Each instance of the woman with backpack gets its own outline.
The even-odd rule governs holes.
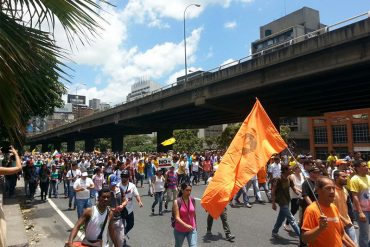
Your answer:
[[[195,199],[190,196],[192,188],[191,184],[187,183],[182,183],[180,187],[180,191],[178,195],[178,198],[174,201],[172,210],[174,219],[174,227],[175,247],[181,247],[186,237],[189,247],[196,247],[197,245],[196,215],[196,210]]]

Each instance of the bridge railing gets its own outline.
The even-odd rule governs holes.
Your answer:
[[[231,69],[234,66],[239,65],[244,62],[263,56],[273,51],[279,50],[292,45],[324,34],[340,28],[350,24],[356,20],[365,17],[370,19],[370,11],[363,13],[331,25],[326,26],[317,30],[311,32],[282,42],[268,47],[267,48],[249,55],[238,60],[233,61],[219,66],[207,71],[204,71],[192,77],[188,75],[188,82],[193,80],[197,80],[200,78],[204,81],[208,82],[214,80],[209,76],[215,73],[223,70],[227,68]],[[97,113],[96,114],[103,113],[101,112],[109,113],[110,111],[114,112],[114,108],[127,104],[131,104],[137,100],[140,100],[147,97],[152,97],[157,94],[173,88],[186,87],[186,83],[183,81],[179,81],[171,84],[168,84],[158,89],[153,91],[146,95],[140,98],[130,101],[124,101],[115,105],[114,107]],[[74,124],[76,121],[88,118],[92,116],[88,116],[75,120],[74,122],[65,124],[65,125],[69,125]],[[225,74],[229,75],[229,72],[225,70]],[[219,75],[217,75],[217,79],[219,79]],[[237,68],[234,69],[237,70]]]

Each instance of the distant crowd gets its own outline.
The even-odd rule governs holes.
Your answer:
[[[146,186],[148,195],[153,197],[153,203],[150,208],[152,214],[156,214],[156,206],[160,216],[172,203],[172,226],[174,230],[175,246],[181,246],[186,238],[190,246],[197,246],[197,233],[195,209],[197,204],[191,194],[192,186],[209,183],[222,160],[223,153],[219,151],[212,151],[193,153],[184,152],[152,153],[117,153],[96,151],[89,153],[82,152],[62,153],[56,151],[52,153],[26,152],[20,159],[22,163],[22,174],[25,186],[24,190],[28,201],[32,203],[39,186],[41,201],[58,197],[58,187],[62,185],[63,191],[62,197],[66,198],[68,209],[77,211],[78,220],[68,239],[66,246],[77,246],[74,240],[79,230],[85,231],[85,246],[104,239],[104,246],[126,246],[127,236],[134,226],[134,199],[141,208],[143,204],[137,188]],[[370,218],[370,188],[369,163],[363,160],[360,152],[351,153],[341,159],[332,150],[326,160],[313,159],[310,155],[291,156],[284,154],[274,154],[271,159],[230,201],[230,207],[243,206],[250,209],[257,204],[271,203],[272,209],[279,211],[272,233],[272,238],[281,238],[278,232],[282,226],[284,230],[294,232],[299,238],[301,246],[370,246],[368,235]],[[13,197],[16,183],[21,173],[6,176],[6,197]],[[231,232],[227,219],[227,208],[221,215],[226,240],[234,241],[235,237]],[[6,156],[0,153],[4,167],[14,167],[16,160],[15,155]],[[206,235],[212,236],[212,228],[213,218],[208,215]],[[107,239],[102,236],[105,224],[108,230]],[[249,188],[253,188],[254,197],[248,194]],[[359,228],[359,235],[356,234],[355,228]]]

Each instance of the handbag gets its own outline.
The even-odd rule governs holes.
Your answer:
[[[107,209],[107,214],[106,216],[99,235],[98,234],[97,240],[89,240],[85,237],[82,241],[81,244],[84,244],[80,246],[97,247],[102,247],[103,241],[102,242],[102,237],[105,226],[106,225],[109,213],[109,209]]]

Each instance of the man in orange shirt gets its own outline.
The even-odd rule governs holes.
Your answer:
[[[335,196],[335,184],[330,178],[322,177],[316,181],[316,189],[318,193],[318,200],[308,206],[304,214],[302,229],[302,234],[301,238],[304,243],[308,243],[308,247],[342,247],[343,245],[349,247],[355,247],[356,245],[348,236],[344,231],[344,226],[340,219],[340,215],[338,209],[333,203]]]
[[[340,218],[344,226],[345,231],[352,240],[356,243],[357,243],[357,238],[354,226],[353,226],[352,222],[348,213],[347,198],[348,200],[348,192],[344,186],[347,185],[347,179],[348,175],[343,171],[337,170],[333,172],[333,175],[336,188],[335,189],[335,198],[334,203],[338,209],[338,210],[340,214]]]

